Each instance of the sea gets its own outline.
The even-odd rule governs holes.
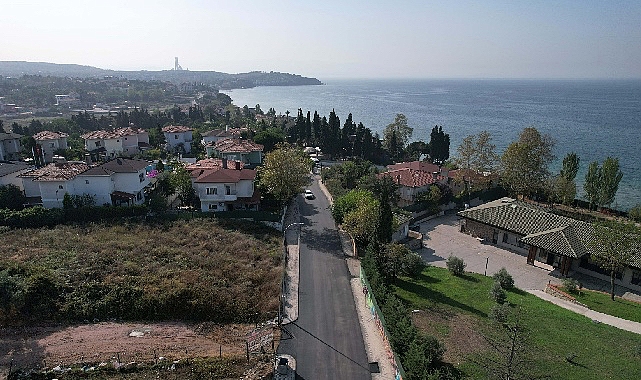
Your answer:
[[[323,85],[307,86],[259,87],[226,91],[236,105],[253,107],[258,104],[264,112],[273,107],[278,114],[296,115],[299,108],[306,112],[318,111],[320,116],[327,116],[334,109],[342,124],[350,112],[356,124],[360,122],[379,135],[398,113],[404,114],[413,130],[412,141],[429,142],[431,129],[438,124],[450,137],[450,157],[455,156],[457,148],[465,136],[488,130],[500,155],[511,142],[516,140],[523,129],[532,126],[553,138],[555,159],[550,168],[553,174],[559,172],[563,157],[570,152],[576,152],[581,160],[577,181],[577,197],[583,198],[583,180],[590,161],[602,163],[606,157],[618,158],[623,177],[612,208],[625,211],[641,203],[641,80],[424,80],[341,80],[326,80]]]

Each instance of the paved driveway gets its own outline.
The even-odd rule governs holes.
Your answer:
[[[424,260],[432,265],[439,267],[445,267],[446,260],[451,254],[460,258],[467,264],[466,271],[484,274],[487,266],[487,275],[490,276],[497,272],[503,267],[511,274],[517,287],[524,290],[533,289],[543,290],[549,280],[554,284],[560,284],[562,281],[558,272],[543,268],[533,266],[526,264],[526,256],[482,242],[472,236],[459,232],[459,217],[455,215],[445,215],[420,224],[420,231],[423,235],[423,248],[420,253]]]

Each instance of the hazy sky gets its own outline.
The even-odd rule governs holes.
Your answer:
[[[587,0],[460,1],[392,0],[381,1],[319,0],[315,1],[171,0],[39,0],[3,0],[0,9],[0,60],[10,60],[81,64],[116,70],[156,70],[173,68],[175,55],[184,69],[211,70],[233,73],[256,70],[289,72],[323,79],[338,78],[641,78],[641,1]]]

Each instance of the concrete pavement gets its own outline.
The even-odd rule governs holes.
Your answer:
[[[603,323],[628,331],[641,334],[641,323],[630,321],[594,311],[582,306],[553,296],[544,292],[545,286],[549,283],[560,285],[563,279],[557,271],[546,265],[533,266],[526,263],[526,256],[491,245],[483,243],[472,236],[459,232],[458,217],[454,215],[447,215],[421,223],[420,232],[424,234],[423,247],[420,253],[425,261],[437,267],[446,267],[446,260],[451,254],[460,258],[467,264],[466,271],[483,274],[491,276],[503,267],[511,274],[515,282],[515,286],[559,306],[583,315],[595,321]],[[589,281],[582,281],[585,288],[598,290],[605,285],[594,278]],[[631,299],[639,299],[638,295],[627,292],[622,293]]]

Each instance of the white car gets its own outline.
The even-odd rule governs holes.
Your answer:
[[[315,196],[311,190],[307,189],[306,191],[305,189],[305,193],[304,195],[306,199],[315,199]]]

